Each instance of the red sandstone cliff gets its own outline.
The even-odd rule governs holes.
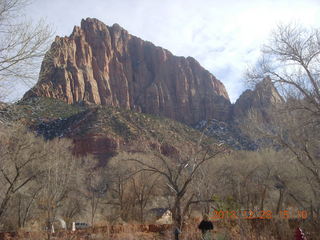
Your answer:
[[[45,96],[60,99],[68,103],[83,102],[106,105],[118,106],[123,108],[168,117],[189,124],[194,124],[201,120],[213,118],[224,121],[230,118],[230,112],[231,106],[228,95],[223,84],[205,69],[193,58],[176,57],[166,50],[129,34],[117,24],[110,27],[95,19],[88,18],[81,21],[81,27],[75,27],[72,34],[68,37],[56,37],[42,64],[39,80],[35,87],[26,93],[24,98],[35,96]]]

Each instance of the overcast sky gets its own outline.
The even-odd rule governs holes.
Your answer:
[[[117,23],[134,35],[152,42],[156,45],[166,48],[174,54],[180,56],[191,56],[198,60],[201,64],[225,84],[232,102],[234,102],[244,89],[244,72],[247,66],[254,63],[258,58],[261,45],[267,40],[271,30],[279,23],[298,22],[307,26],[319,27],[320,19],[320,0],[314,0],[176,0],[39,0],[35,0],[28,10],[27,15],[35,20],[39,18],[45,18],[53,27],[57,35],[61,36],[70,35],[75,24],[79,25],[82,18],[93,17],[98,19],[109,25]]]

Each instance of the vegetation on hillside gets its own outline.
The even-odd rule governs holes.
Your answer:
[[[283,93],[284,102],[270,109],[267,121],[261,121],[261,115],[251,110],[241,127],[252,139],[265,140],[265,144],[255,151],[235,150],[218,139],[211,138],[192,128],[173,120],[118,108],[83,104],[68,104],[51,98],[30,98],[11,105],[0,105],[0,231],[45,230],[45,239],[52,239],[51,227],[62,227],[61,221],[70,229],[74,221],[88,222],[92,227],[126,222],[153,223],[157,220],[153,212],[170,210],[172,218],[160,220],[174,225],[175,229],[192,232],[188,223],[196,224],[193,220],[203,214],[209,214],[237,236],[247,236],[255,231],[249,231],[250,225],[245,219],[253,218],[259,222],[252,228],[265,230],[259,232],[267,239],[293,239],[292,221],[307,228],[311,236],[319,237],[320,201],[320,128],[320,92],[319,88],[320,32],[316,29],[309,31],[300,27],[290,25],[279,27],[263,50],[263,58],[247,75],[255,83],[268,76]],[[16,49],[1,49],[0,56],[5,59],[0,65],[0,77],[9,76],[28,78],[28,72],[20,76],[17,67],[43,55],[43,48],[51,34],[39,26],[34,29],[19,23],[15,28],[21,31],[16,34],[27,38],[12,37],[13,31],[8,31],[5,40],[16,41]],[[75,154],[74,139],[95,140],[99,137],[117,142],[113,155],[99,156],[106,164],[98,164],[97,149]],[[24,6],[25,1],[10,0],[0,2],[3,12],[20,3]],[[21,44],[26,46],[21,58],[14,54]],[[108,151],[107,141],[97,142],[97,148]],[[11,15],[4,15],[0,10],[0,22],[9,17],[5,23],[10,23]],[[216,122],[213,127],[225,128]],[[82,148],[86,148],[89,143],[84,141]],[[272,222],[270,226],[261,220]],[[260,225],[268,226],[267,230]],[[7,25],[0,24],[0,28]]]

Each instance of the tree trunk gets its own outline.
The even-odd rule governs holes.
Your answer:
[[[265,186],[262,193],[261,197],[260,210],[261,211],[265,210],[264,209],[264,202],[266,194],[267,188],[267,186]]]
[[[4,213],[9,201],[11,198],[11,194],[9,193],[7,193],[0,206],[0,220],[1,218]]]
[[[279,198],[277,206],[276,213],[278,215],[282,206],[283,199],[284,191],[285,190],[281,189],[279,191]]]
[[[144,219],[143,208],[143,204],[141,204],[140,207],[140,222],[143,223]]]
[[[174,229],[173,230],[174,238],[175,240],[179,240],[179,237],[182,226],[182,222],[181,205],[181,201],[180,197],[176,196],[176,198],[173,209],[172,215],[174,223],[173,225]]]

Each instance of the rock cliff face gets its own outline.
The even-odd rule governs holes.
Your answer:
[[[0,110],[1,110],[7,107],[7,104],[0,101]]]
[[[216,119],[223,121],[230,119],[231,107],[228,95],[223,84],[205,69],[193,58],[176,57],[166,50],[129,34],[117,24],[110,27],[95,19],[88,18],[81,21],[81,27],[75,27],[72,34],[68,37],[56,37],[42,64],[39,80],[35,87],[26,93],[24,98],[39,96],[55,98],[62,100],[68,103],[82,102],[113,106],[168,117],[189,124],[195,124],[201,120]]]
[[[249,113],[253,111],[259,122],[268,126],[272,119],[272,111],[284,101],[269,78],[266,78],[257,84],[254,90],[246,90],[238,99],[232,107],[232,119],[228,122],[218,121],[213,119],[209,121],[201,121],[194,127],[198,130],[205,131],[206,135],[213,137],[221,142],[225,143],[235,149],[250,150],[256,150],[261,144],[265,144],[261,138],[259,143],[254,141],[242,131],[240,126],[250,129],[254,127],[249,119]]]
[[[261,121],[268,121],[269,116],[268,115],[268,110],[273,106],[283,103],[283,99],[277,90],[274,86],[270,78],[267,77],[263,80],[257,84],[254,90],[247,90],[240,95],[233,107],[233,121],[240,121],[246,118],[249,111],[253,110],[257,112],[261,117]]]

